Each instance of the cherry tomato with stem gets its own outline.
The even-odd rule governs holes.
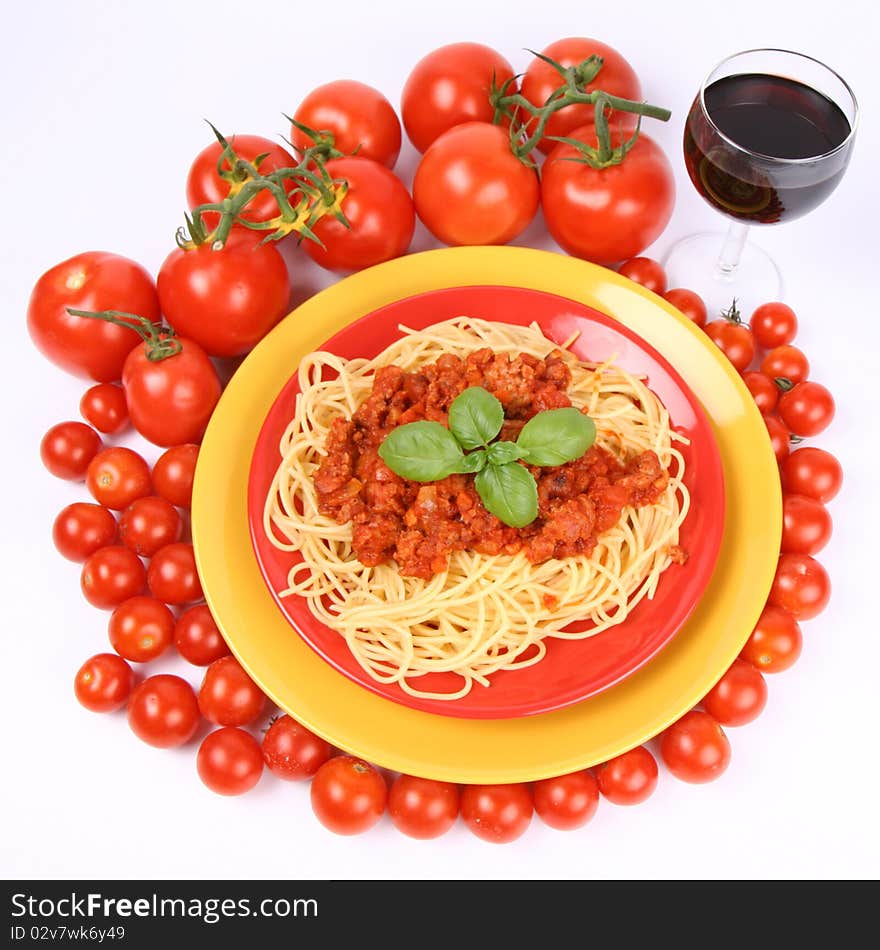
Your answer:
[[[634,257],[624,262],[618,269],[618,273],[643,286],[647,289],[661,296],[665,293],[667,280],[665,272],[660,263],[648,257]]]
[[[157,460],[153,469],[153,483],[157,494],[177,507],[189,509],[191,505],[193,484],[199,449],[197,444],[191,443],[169,447]]]
[[[783,529],[781,547],[781,552],[809,555],[817,554],[829,542],[832,532],[832,518],[821,502],[808,496],[795,494],[783,494]]]
[[[167,650],[173,639],[175,618],[167,606],[151,597],[139,595],[124,601],[116,607],[111,615],[108,628],[109,639],[113,648],[120,656],[132,662],[144,663],[155,659]]]
[[[756,719],[764,709],[767,699],[767,685],[762,675],[754,665],[738,657],[704,698],[702,704],[705,710],[719,723],[724,726],[734,727],[744,725]]]
[[[722,728],[710,714],[704,711],[692,710],[664,731],[660,740],[660,754],[669,771],[682,781],[698,784],[714,781],[727,769],[731,756],[730,744]]]
[[[790,307],[780,302],[770,302],[759,306],[754,312],[750,320],[750,326],[758,344],[765,349],[770,349],[788,344],[795,338],[798,327],[797,317]]]
[[[244,794],[258,783],[263,771],[263,761],[259,743],[250,733],[235,727],[223,727],[208,734],[202,742],[197,752],[197,771],[203,783],[212,791],[221,795],[232,796]]]
[[[153,596],[167,604],[178,605],[188,604],[203,598],[202,587],[198,576],[192,544],[185,542],[175,542],[160,549],[151,559],[147,573],[147,584]]]
[[[103,443],[97,432],[86,424],[76,421],[67,421],[52,426],[43,437],[40,446],[40,458],[47,470],[56,477],[67,480],[82,480],[86,475],[90,463],[103,447]]]
[[[191,664],[198,666],[208,666],[215,661],[231,654],[229,648],[219,629],[207,604],[198,604],[185,609],[176,620],[174,631],[174,643],[180,655]]]
[[[225,726],[242,726],[252,722],[264,712],[266,697],[233,656],[225,656],[211,663],[207,669],[198,694],[198,700],[202,715],[211,722]]]
[[[164,546],[179,541],[182,535],[183,525],[181,517],[176,508],[163,498],[156,496],[146,496],[136,500],[123,511],[119,520],[119,537],[123,544],[142,557],[152,557]]]
[[[132,669],[122,657],[109,653],[102,653],[91,657],[78,670],[74,682],[74,691],[77,699],[83,707],[93,712],[103,713],[117,710],[125,705],[134,686],[135,678]]]
[[[701,328],[705,327],[707,319],[707,310],[702,298],[693,291],[683,288],[674,288],[669,290],[662,296],[675,307],[688,319]]]
[[[132,450],[122,446],[114,446],[101,451],[93,458],[88,467],[86,477],[87,488],[98,503],[113,510],[123,510],[139,498],[152,494],[152,486],[149,467],[144,458]]]
[[[793,615],[779,607],[767,605],[739,656],[764,673],[776,673],[784,671],[794,664],[802,652],[802,634],[799,626]]]
[[[800,494],[813,498],[823,503],[831,501],[839,492],[843,481],[843,470],[839,462],[831,453],[819,448],[809,446],[796,449],[784,462],[781,467],[782,486],[785,492]]]
[[[818,615],[826,606],[830,598],[831,591],[830,578],[822,565],[809,555],[790,553],[782,553],[779,559],[777,569],[767,602],[773,606],[779,607],[793,615],[798,620],[810,619]]]
[[[529,826],[534,808],[532,794],[528,786],[520,783],[487,785],[468,785],[463,788],[461,794],[461,815],[465,824],[473,834],[486,841],[499,844],[511,842],[520,837]]]
[[[125,429],[129,421],[129,415],[124,391],[120,386],[110,383],[100,383],[89,388],[82,397],[79,404],[80,412],[84,419],[97,430],[105,434],[115,434]]]
[[[285,714],[274,719],[265,733],[262,744],[263,759],[268,769],[280,778],[289,781],[298,781],[311,778],[333,753],[333,747],[328,743],[291,717]]]
[[[787,380],[794,385],[807,379],[809,372],[809,363],[806,356],[801,350],[794,346],[785,344],[774,348],[766,353],[761,363],[761,372],[774,379],[778,378]]]
[[[585,770],[554,777],[535,782],[532,790],[535,811],[545,824],[557,830],[573,830],[583,826],[592,819],[598,807],[599,793],[598,783],[591,772]]]
[[[802,437],[808,437],[817,435],[826,429],[834,418],[836,408],[834,400],[828,389],[821,384],[811,381],[797,383],[792,389],[781,395],[778,406],[778,414],[787,427],[795,434]]]
[[[100,609],[112,609],[143,591],[146,583],[146,573],[140,559],[126,547],[119,545],[113,545],[99,549],[85,560],[81,573],[81,589],[87,601],[92,605]]]
[[[772,378],[761,372],[749,371],[742,374],[743,381],[752,395],[757,407],[763,416],[773,412],[777,405],[780,393],[780,388]]]
[[[127,717],[131,730],[145,743],[160,748],[170,748],[182,745],[189,741],[196,732],[201,718],[195,694],[189,683],[180,677],[172,674],[157,674],[147,678],[134,689],[128,704]]]
[[[777,416],[764,416],[764,422],[770,437],[771,443],[777,462],[781,465],[789,454],[791,442],[791,434],[782,421]]]
[[[66,559],[77,562],[83,562],[100,548],[112,545],[117,536],[117,522],[111,513],[104,507],[89,503],[76,502],[65,507],[58,515],[53,523],[52,536],[56,548]]]
[[[311,782],[310,795],[313,810],[317,818],[327,828],[339,835],[353,835],[362,833],[373,827],[381,818],[385,810],[388,794],[386,783],[381,774],[369,763],[349,755],[341,755],[330,759],[320,767]]]
[[[658,768],[655,758],[645,746],[638,746],[602,764],[596,772],[599,789],[602,795],[614,804],[627,806],[638,804],[648,799],[655,790],[658,780]]]
[[[706,323],[705,331],[707,335],[722,351],[728,359],[739,372],[744,372],[755,357],[755,340],[748,326],[723,318]]]
[[[399,831],[410,837],[423,840],[435,839],[443,835],[454,825],[459,813],[460,795],[458,786],[447,782],[432,780],[401,774],[393,781],[388,798],[388,810],[392,822]]]

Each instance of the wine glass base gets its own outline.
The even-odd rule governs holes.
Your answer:
[[[780,272],[772,258],[749,240],[744,245],[739,263],[735,268],[725,272],[719,266],[719,255],[725,240],[724,232],[701,232],[685,238],[675,244],[663,262],[669,288],[687,288],[698,294],[706,304],[709,320],[717,318],[722,310],[727,310],[735,297],[738,308],[746,320],[756,307],[765,302],[781,300],[783,288]]]

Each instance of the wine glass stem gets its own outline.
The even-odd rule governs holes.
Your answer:
[[[730,277],[735,271],[739,264],[743,249],[748,235],[749,225],[736,221],[731,221],[716,264],[719,277]]]

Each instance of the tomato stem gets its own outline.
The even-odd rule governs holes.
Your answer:
[[[103,320],[132,330],[140,336],[147,348],[146,355],[148,360],[155,362],[174,356],[182,350],[182,344],[171,329],[152,323],[146,318],[129,312],[110,310],[97,312],[66,308],[69,314],[80,317]]]

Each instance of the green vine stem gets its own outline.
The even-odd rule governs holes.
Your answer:
[[[146,356],[149,361],[156,362],[169,358],[181,352],[182,344],[170,328],[166,328],[152,323],[145,317],[122,311],[108,310],[97,312],[66,308],[69,314],[80,317],[103,320],[136,332],[147,346]]]

